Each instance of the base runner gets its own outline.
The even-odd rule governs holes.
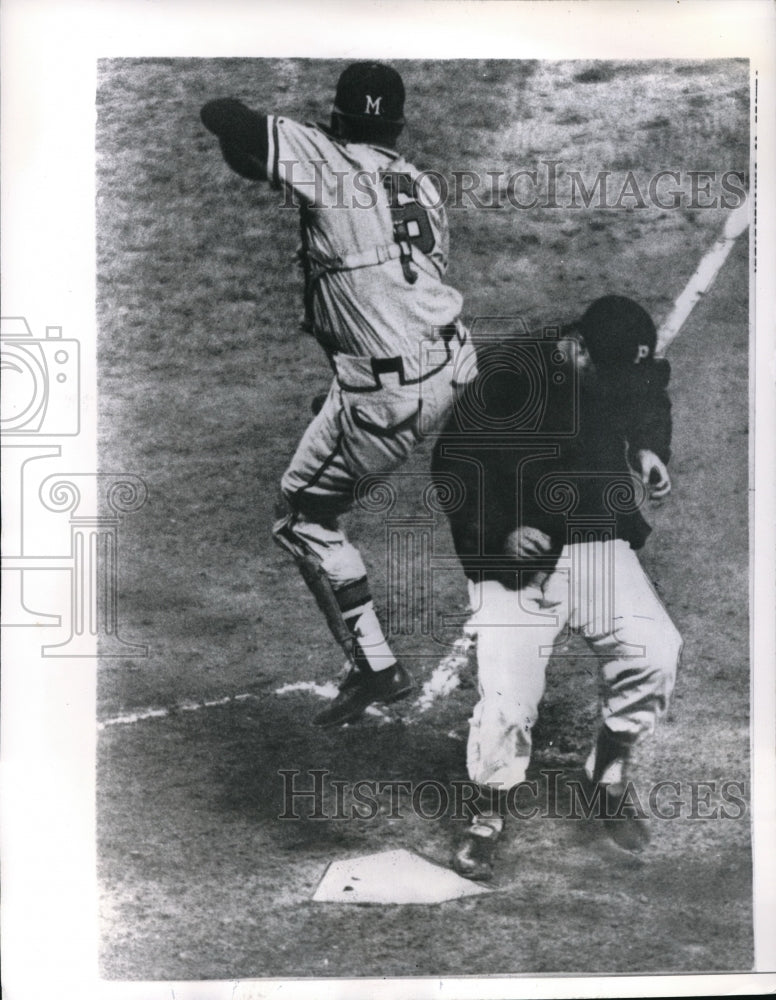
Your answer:
[[[518,340],[482,351],[479,377],[467,387],[436,444],[431,471],[444,489],[455,479],[463,502],[449,514],[454,544],[466,574],[473,614],[468,627],[476,634],[479,698],[471,718],[467,752],[468,774],[481,790],[473,819],[452,861],[462,876],[479,879],[491,877],[494,851],[508,812],[509,793],[525,779],[548,660],[559,635],[581,635],[599,666],[602,717],[600,730],[585,766],[589,794],[597,796],[605,829],[622,848],[638,851],[649,841],[645,818],[623,805],[627,790],[627,768],[634,744],[652,732],[672,693],[682,640],[635,556],[651,530],[638,509],[647,495],[657,500],[668,495],[671,428],[668,361],[655,358],[656,332],[650,316],[631,299],[610,295],[593,303],[578,322],[560,331],[555,339]],[[526,405],[526,381],[532,374],[536,405]]]

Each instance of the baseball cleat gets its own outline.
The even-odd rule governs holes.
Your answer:
[[[452,864],[453,870],[462,877],[474,880],[486,881],[493,877],[493,862],[496,846],[503,830],[503,821],[490,821],[482,817],[475,817],[463,835],[461,842],[453,857]]]
[[[605,816],[604,827],[607,834],[618,847],[632,853],[639,853],[647,847],[651,839],[650,827],[646,815],[637,811],[636,807],[625,803],[626,787],[621,784],[604,785]]]
[[[583,775],[582,784],[590,803],[597,802],[597,811],[592,818],[598,829],[603,831],[620,849],[633,853],[639,853],[647,847],[651,839],[651,833],[648,820],[641,807],[633,802],[634,791],[631,783],[624,781],[608,783],[604,782],[592,782],[588,775]]]
[[[371,672],[361,671],[355,668],[350,671],[340,686],[339,691],[332,704],[314,717],[313,725],[327,727],[346,724],[355,721],[361,717],[368,706],[374,703],[390,704],[403,698],[410,694],[414,686],[413,678],[399,662],[383,671]]]
[[[647,817],[638,803],[632,783],[627,780],[633,740],[612,731],[604,724],[599,732],[595,749],[588,763],[592,770],[585,772],[585,783],[591,795],[602,789],[601,803],[604,812],[596,818],[602,820],[605,832],[619,848],[636,854],[645,849],[651,838]]]

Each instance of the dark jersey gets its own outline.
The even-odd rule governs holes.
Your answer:
[[[644,493],[629,464],[640,449],[651,449],[666,463],[670,457],[671,422],[670,403],[666,390],[670,376],[669,362],[650,358],[629,366],[593,370],[579,380],[568,366],[564,373],[552,364],[553,344],[531,343],[529,356],[523,341],[484,348],[479,359],[480,375],[464,390],[434,449],[431,473],[441,487],[464,499],[449,515],[455,547],[467,576],[472,579],[497,579],[509,587],[517,586],[516,570],[552,569],[566,542],[613,537],[626,539],[634,549],[642,546],[651,529],[639,510]],[[507,553],[507,537],[519,526],[537,527],[549,536],[552,548],[548,556],[518,561]]]

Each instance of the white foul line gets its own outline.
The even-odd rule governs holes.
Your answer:
[[[747,201],[731,212],[727,219],[722,232],[710,249],[701,260],[696,270],[677,299],[671,312],[658,330],[656,354],[662,356],[670,344],[676,337],[700,298],[708,291],[737,239],[749,225],[749,206]]]
[[[405,724],[410,724],[426,712],[436,699],[448,694],[458,686],[460,672],[468,662],[468,653],[473,644],[473,639],[465,635],[454,642],[452,651],[442,659],[423,686],[421,694],[413,706],[418,712],[405,720]],[[125,725],[156,718],[166,718],[184,712],[191,712],[210,707],[219,707],[260,697],[250,692],[201,702],[191,702],[164,708],[149,708],[110,717],[98,722],[97,727],[100,732],[110,726]],[[307,692],[331,701],[338,693],[338,687],[333,683],[318,684],[314,682],[303,681],[283,685],[272,693],[279,695],[300,692]],[[367,707],[365,714],[386,722],[392,719],[377,704]]]
[[[222,706],[251,699],[259,696],[249,693],[245,693],[202,702],[190,702],[166,708],[152,708],[142,709],[132,713],[123,713],[97,722],[97,730],[103,730],[107,727],[117,725],[125,725],[153,718],[163,718],[183,712],[190,712],[199,710],[203,708]]]

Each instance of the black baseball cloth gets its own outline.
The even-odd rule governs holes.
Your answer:
[[[623,538],[635,549],[642,547],[651,529],[638,507],[644,493],[633,483],[633,466],[638,450],[651,449],[665,464],[670,460],[671,406],[667,391],[671,367],[665,359],[647,358],[633,364],[599,365],[578,379],[571,368],[559,369],[555,344],[533,342],[533,365],[525,366],[526,342],[518,340],[479,349],[479,375],[463,390],[433,450],[432,478],[453,497],[448,514],[455,548],[467,577],[474,581],[494,579],[515,590],[539,570],[552,571],[572,529],[583,531],[575,540]],[[520,525],[539,529],[551,538],[550,553],[520,560],[509,554],[508,537]]]

